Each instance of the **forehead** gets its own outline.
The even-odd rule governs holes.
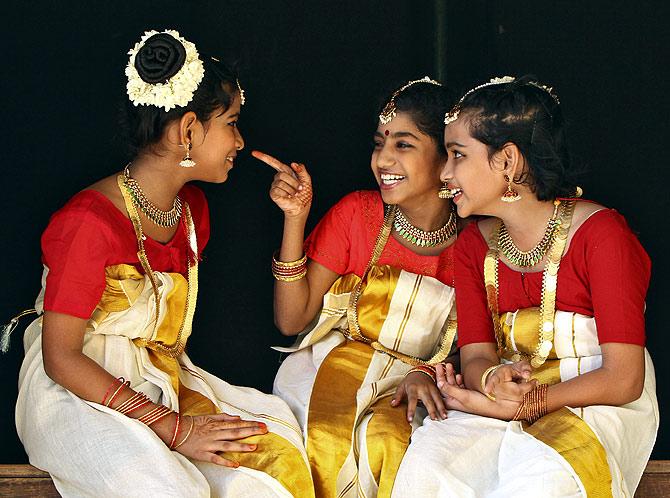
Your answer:
[[[469,141],[473,140],[470,134],[468,123],[468,120],[463,117],[459,117],[457,120],[447,125],[446,124],[444,135],[445,139],[445,143],[454,142],[458,142],[462,143],[465,141]]]

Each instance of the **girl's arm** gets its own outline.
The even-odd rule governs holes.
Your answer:
[[[270,197],[284,212],[284,229],[281,247],[275,258],[280,262],[296,262],[304,256],[304,232],[312,200],[312,188],[311,179],[304,165],[292,162],[290,167],[271,156],[254,150],[251,154],[277,171],[270,189]],[[337,273],[314,261],[308,260],[306,277],[293,281],[276,280],[274,294],[274,309],[275,323],[282,333],[289,336],[298,334],[311,322],[321,308],[324,295],[339,276]]]
[[[42,341],[44,370],[51,379],[82,399],[102,404],[103,398],[115,398],[108,406],[112,409],[119,406],[136,393],[128,387],[124,387],[113,396],[120,384],[116,378],[82,352],[87,320],[56,312],[46,311],[43,320]],[[187,440],[176,450],[188,457],[230,467],[240,466],[236,462],[224,458],[216,453],[222,451],[232,451],[247,452],[256,450],[256,446],[237,442],[236,440],[253,435],[268,433],[264,424],[241,420],[237,417],[224,414],[200,416],[182,422],[175,441],[182,441],[192,421],[193,427]],[[177,418],[174,413],[150,425],[151,429],[168,445],[173,441]],[[150,403],[128,415],[134,418],[141,417],[159,405]]]

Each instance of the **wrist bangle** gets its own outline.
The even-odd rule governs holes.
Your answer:
[[[484,371],[482,375],[480,384],[481,388],[481,391],[485,396],[494,401],[496,400],[495,395],[487,393],[485,390],[485,386],[489,375],[502,366],[502,364],[497,364],[499,365],[494,365],[488,368]]]
[[[176,413],[176,418],[175,427],[172,438],[169,445],[168,446],[170,450],[174,449],[181,422],[181,415],[178,413]]]
[[[425,375],[431,378],[434,383],[436,382],[436,374],[435,367],[428,365],[418,365],[406,373],[405,377],[411,373],[417,372]]]
[[[547,405],[547,396],[548,384],[540,384],[539,386],[525,394],[519,407],[512,420],[524,420],[531,424],[535,422],[546,414],[548,410]]]
[[[272,260],[272,272],[275,279],[279,281],[290,282],[300,280],[306,276],[307,268],[307,256],[305,255],[301,258],[295,261],[289,262],[282,262],[277,260],[277,252],[274,253]]]
[[[192,415],[190,418],[190,426],[186,434],[183,439],[171,449],[175,450],[185,443],[191,434],[194,427],[194,418]]]

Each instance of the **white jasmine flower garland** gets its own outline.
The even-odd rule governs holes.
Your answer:
[[[163,83],[148,83],[142,80],[135,67],[135,58],[147,39],[160,32],[154,31],[145,32],[142,38],[128,53],[130,57],[125,73],[128,79],[127,88],[127,93],[133,105],[151,105],[163,108],[166,112],[173,108],[186,106],[192,99],[195,92],[204,76],[204,67],[194,44],[181,37],[176,30],[167,30],[163,32],[173,37],[183,45],[186,55],[185,62],[176,74]]]

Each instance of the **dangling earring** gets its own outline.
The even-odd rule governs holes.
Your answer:
[[[516,191],[511,188],[512,180],[508,175],[504,175],[504,179],[508,184],[507,189],[503,195],[502,194],[501,201],[509,203],[515,202],[521,199],[521,195]]]
[[[179,162],[179,166],[186,168],[190,168],[195,166],[196,162],[191,158],[190,153],[192,146],[193,145],[189,142],[188,142],[185,147],[186,147],[186,154],[184,158]]]
[[[450,192],[447,182],[443,182],[443,183],[439,190],[438,191],[437,196],[441,199],[449,199],[453,197]]]

